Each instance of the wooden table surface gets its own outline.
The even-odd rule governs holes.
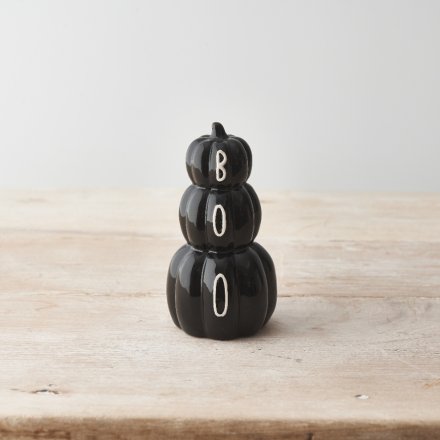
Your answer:
[[[263,223],[257,240],[272,254],[278,273],[279,301],[271,322],[255,337],[227,342],[191,338],[175,327],[168,313],[165,295],[166,273],[171,256],[183,241],[176,216],[181,191],[0,191],[0,439],[115,439],[176,438],[179,434],[188,438],[211,439],[224,437],[254,439],[440,439],[440,194],[371,194],[259,193],[263,210]]]

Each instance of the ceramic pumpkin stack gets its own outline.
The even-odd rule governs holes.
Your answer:
[[[249,146],[243,139],[226,133],[222,125],[216,122],[212,126],[212,134],[200,137],[190,144],[186,157],[186,167],[192,183],[183,195],[180,203],[179,216],[182,232],[188,244],[178,250],[170,263],[167,282],[167,297],[170,313],[176,325],[192,336],[224,340],[255,334],[267,322],[275,309],[277,294],[275,269],[271,257],[262,246],[254,242],[261,223],[261,209],[258,196],[247,182],[252,166],[252,155]]]

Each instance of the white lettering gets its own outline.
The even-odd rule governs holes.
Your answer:
[[[218,150],[216,153],[216,177],[217,181],[221,182],[222,181],[226,178],[226,170],[224,166],[227,162],[227,158],[226,153],[222,150]],[[221,155],[222,159],[220,161],[220,157]]]
[[[213,293],[213,304],[214,312],[215,316],[219,317],[223,317],[226,315],[228,308],[228,288],[227,281],[224,275],[220,273],[221,274],[217,274],[214,280]],[[225,303],[224,308],[222,313],[219,313],[217,309],[216,298],[217,300],[217,284],[220,277],[223,281],[224,289]]]
[[[216,236],[221,237],[225,233],[226,229],[226,215],[225,210],[222,205],[218,204],[219,205],[216,205],[213,211],[213,216],[212,220],[213,224],[213,229]],[[217,228],[216,221],[217,211],[220,210],[221,212],[221,228],[220,233]]]

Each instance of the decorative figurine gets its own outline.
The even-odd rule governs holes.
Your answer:
[[[191,143],[186,153],[186,165],[189,176],[193,184],[188,187],[181,199],[179,211],[180,226],[187,243],[178,250],[170,263],[167,282],[167,298],[169,310],[175,324],[192,336],[224,340],[253,335],[266,324],[276,307],[277,291],[275,269],[271,257],[262,246],[254,242],[261,223],[261,209],[259,199],[253,188],[246,182],[251,172],[252,156],[249,145],[241,138],[227,134],[220,123],[214,122],[211,135],[202,136]]]

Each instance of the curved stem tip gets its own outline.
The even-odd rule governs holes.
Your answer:
[[[224,138],[228,137],[226,132],[222,124],[218,122],[214,122],[212,125],[212,130],[211,137]]]

